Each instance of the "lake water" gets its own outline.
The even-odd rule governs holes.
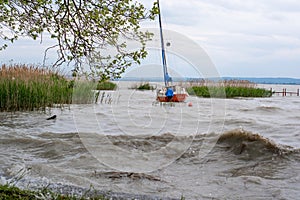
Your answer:
[[[0,113],[0,183],[12,182],[21,187],[32,188],[49,186],[63,192],[81,193],[83,188],[92,188],[98,191],[109,191],[111,195],[127,198],[150,199],[180,199],[182,195],[187,199],[297,199],[300,195],[300,97],[295,96],[263,98],[211,99],[190,97],[183,103],[161,105],[155,102],[155,91],[137,91],[127,89],[128,85],[120,87],[117,91],[103,93],[97,104],[83,105],[72,105],[63,109],[53,109],[45,113],[33,112]],[[285,87],[289,91],[296,91],[300,86],[262,85],[260,87],[271,88],[280,91]],[[54,113],[58,117],[54,120],[45,120]],[[190,101],[192,106],[187,106]]]

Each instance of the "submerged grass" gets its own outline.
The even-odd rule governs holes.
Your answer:
[[[62,76],[57,72],[32,66],[18,65],[10,66],[2,65],[0,69],[0,111],[22,111],[45,110],[46,107],[61,106],[64,104],[70,104],[72,99],[72,82],[68,80]]]

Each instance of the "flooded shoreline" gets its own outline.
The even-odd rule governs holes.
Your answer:
[[[235,199],[239,198],[248,199],[258,198],[271,199],[294,199],[299,196],[300,178],[300,155],[299,150],[300,146],[299,129],[300,98],[294,97],[274,97],[262,99],[251,98],[229,99],[213,104],[212,100],[189,97],[188,102],[193,102],[193,107],[189,107],[185,104],[179,104],[174,107],[153,105],[151,100],[155,93],[151,91],[131,91],[131,98],[122,99],[122,90],[116,94],[121,95],[120,104],[76,105],[64,110],[54,109],[47,113],[26,112],[0,113],[0,175],[2,184],[12,181],[17,181],[17,186],[23,187],[38,188],[49,184],[53,189],[64,190],[75,192],[91,186],[97,191],[108,192],[130,198],[143,199],[148,198],[179,199],[183,196],[187,199]],[[54,113],[58,117],[53,120],[45,120]],[[134,95],[143,96],[138,100]],[[220,105],[226,105],[224,110]]]

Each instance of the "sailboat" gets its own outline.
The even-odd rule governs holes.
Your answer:
[[[160,37],[161,42],[162,58],[162,62],[164,78],[164,87],[161,89],[157,90],[157,95],[156,100],[160,102],[184,102],[186,98],[188,95],[184,88],[178,85],[172,85],[172,78],[169,76],[167,67],[166,54],[163,36],[162,25],[161,14],[160,9],[159,0],[157,0],[157,3],[159,11],[159,17]]]

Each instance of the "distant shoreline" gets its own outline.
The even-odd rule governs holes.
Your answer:
[[[245,80],[258,84],[269,84],[288,85],[300,85],[300,79],[292,78],[283,78],[279,77],[277,78],[267,77],[263,78],[249,77],[222,77],[218,78],[207,78],[210,80]],[[152,82],[163,82],[163,79],[159,77],[124,77],[126,78],[121,78],[114,81],[133,81]],[[195,81],[205,79],[203,78],[188,78],[178,77],[180,78],[174,77],[173,80],[174,82],[178,82]]]

